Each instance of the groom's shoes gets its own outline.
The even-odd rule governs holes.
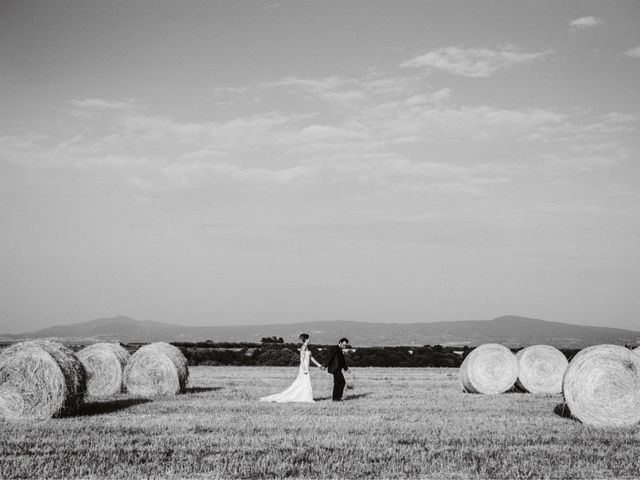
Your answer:
[[[344,400],[340,399],[333,399],[333,402],[341,402]]]

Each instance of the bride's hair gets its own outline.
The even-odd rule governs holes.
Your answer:
[[[310,338],[309,334],[305,333],[303,333],[299,335],[299,338],[303,343]]]

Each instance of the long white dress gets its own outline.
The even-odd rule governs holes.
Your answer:
[[[309,368],[311,353],[308,349],[300,352],[300,364],[298,374],[293,383],[285,391],[260,398],[260,401],[267,402],[276,402],[280,403],[295,402],[314,402],[313,398],[312,389],[309,372]]]

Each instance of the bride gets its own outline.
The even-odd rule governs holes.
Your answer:
[[[297,377],[290,387],[279,393],[260,398],[260,401],[267,402],[276,402],[280,403],[293,402],[314,402],[312,393],[312,389],[309,372],[310,360],[318,367],[325,368],[313,358],[309,349],[309,334],[303,333],[298,337],[302,343],[300,350],[300,363]]]

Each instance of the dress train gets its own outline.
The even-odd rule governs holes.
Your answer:
[[[291,385],[285,390],[281,392],[260,398],[261,402],[275,402],[279,403],[298,402],[305,402],[314,403],[309,372],[309,366],[311,353],[308,349],[301,352],[301,360],[297,377]]]

